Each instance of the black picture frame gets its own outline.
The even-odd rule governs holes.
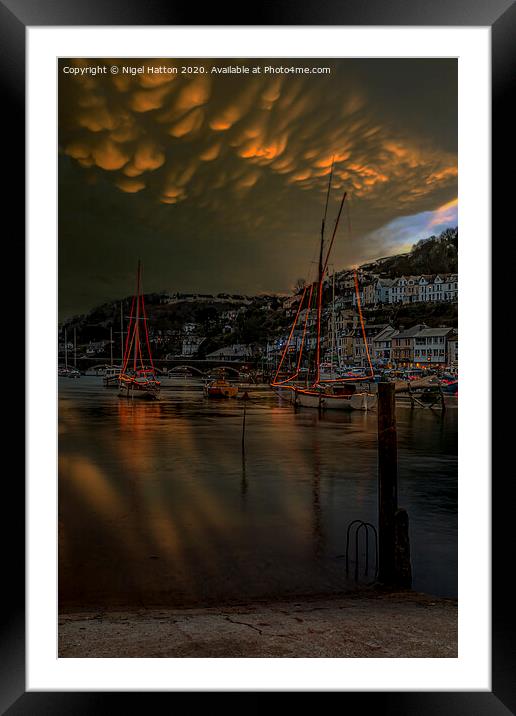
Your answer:
[[[490,26],[492,34],[492,213],[492,235],[502,235],[502,228],[511,226],[510,216],[512,183],[503,180],[502,169],[514,154],[514,115],[511,111],[511,84],[516,70],[516,3],[512,0],[335,0],[324,2],[317,0],[277,0],[260,3],[248,19],[232,6],[206,5],[202,11],[202,25],[237,25]],[[9,166],[9,214],[19,217],[25,217],[24,183],[25,177],[25,34],[27,26],[138,25],[197,25],[200,13],[197,6],[159,0],[87,0],[0,0],[0,74],[4,107],[4,166]],[[344,692],[344,708],[376,709],[384,715],[468,714],[516,714],[516,640],[514,636],[512,593],[507,582],[510,577],[509,547],[513,541],[509,471],[493,484],[492,588],[492,692]],[[9,480],[4,508],[16,516],[10,524],[3,520],[4,601],[0,647],[0,711],[11,716],[22,714],[63,714],[110,713],[123,707],[119,700],[130,698],[132,708],[143,708],[142,696],[147,699],[144,709],[151,710],[157,696],[173,697],[174,693],[25,692],[25,541],[24,521],[25,503],[24,484],[22,478]],[[508,428],[501,427],[493,436],[493,456],[509,438]],[[19,248],[25,246],[22,237],[12,236]]]

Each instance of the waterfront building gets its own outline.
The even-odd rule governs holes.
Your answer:
[[[448,337],[447,342],[447,365],[454,370],[458,370],[458,335],[456,331],[454,331],[453,334]]]
[[[353,361],[355,365],[364,366],[368,366],[366,345],[361,327],[357,327],[351,330],[353,342]],[[388,327],[387,324],[371,324],[364,326],[364,330],[371,359],[372,359],[371,351],[371,347],[374,337]]]
[[[206,360],[235,361],[242,361],[249,360],[253,355],[250,346],[241,344],[235,344],[221,348],[206,355]]]
[[[181,355],[185,357],[190,357],[196,354],[198,351],[205,338],[200,336],[188,334],[182,341],[182,348]]]
[[[370,347],[371,357],[374,363],[381,365],[386,365],[391,363],[392,339],[398,332],[394,327],[388,325],[375,336],[374,336]]]
[[[442,367],[447,364],[447,339],[455,332],[450,328],[424,328],[417,333],[414,337],[414,349],[413,362],[417,368],[424,365],[429,365]]]
[[[418,324],[408,329],[402,329],[396,334],[391,337],[391,362],[398,367],[411,367],[414,362],[414,346],[415,336],[424,329],[429,328],[424,324]]]

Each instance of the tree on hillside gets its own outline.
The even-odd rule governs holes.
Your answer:
[[[306,284],[306,280],[303,278],[298,278],[296,281],[294,288],[294,294],[298,294],[302,292]]]

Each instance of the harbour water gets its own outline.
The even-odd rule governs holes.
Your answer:
[[[296,411],[268,388],[252,392],[246,406],[245,454],[242,450],[243,400],[207,400],[200,387],[170,384],[162,389],[160,402],[119,399],[116,389],[103,388],[101,377],[83,377],[79,380],[59,379],[59,596],[61,609],[192,605],[338,592],[355,587],[345,572],[346,528],[354,518],[377,523],[377,479],[376,412],[324,413],[305,408]],[[397,410],[399,465],[399,504],[409,512],[414,589],[438,596],[457,596],[457,409],[442,411],[401,407]]]

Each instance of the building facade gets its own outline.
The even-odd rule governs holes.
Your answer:
[[[425,328],[418,332],[414,337],[414,349],[413,362],[416,367],[432,366],[437,367],[444,367],[447,363],[447,338],[453,334],[453,329],[449,328]]]

